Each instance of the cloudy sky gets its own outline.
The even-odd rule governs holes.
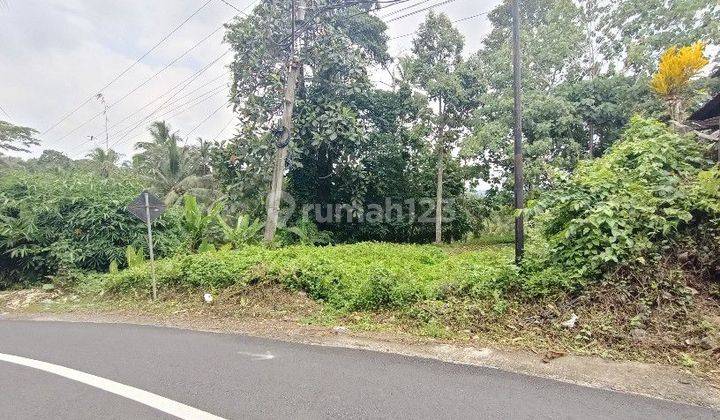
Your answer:
[[[166,119],[183,137],[212,139],[230,136],[234,128],[233,116],[226,106],[228,78],[225,67],[232,55],[227,54],[181,90],[176,87],[228,50],[222,43],[223,30],[215,31],[222,23],[232,18],[238,12],[220,0],[0,0],[0,108],[0,118],[19,125],[32,127],[41,132],[42,147],[62,151],[74,158],[84,157],[89,150],[105,144],[103,106],[99,99],[89,99],[208,1],[209,2],[182,27],[119,79],[101,92],[106,105],[111,147],[128,157],[132,154],[132,145],[146,136],[147,124],[156,119]],[[456,0],[436,8],[456,20],[491,10],[500,0]],[[489,29],[486,17],[482,16],[456,24],[466,37],[469,50],[477,49]],[[403,35],[415,30],[422,19],[421,14],[389,22],[389,37]],[[390,41],[390,53],[397,54],[408,49],[412,36]],[[239,9],[255,4],[254,0],[225,0]],[[422,0],[414,0],[377,13],[382,16]],[[430,0],[421,6],[386,18],[391,19],[443,0]],[[48,132],[49,127],[82,104],[81,108]],[[177,61],[185,51],[206,37],[205,41]]]

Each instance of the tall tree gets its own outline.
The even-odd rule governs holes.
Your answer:
[[[97,168],[101,175],[106,178],[110,175],[111,171],[115,168],[120,158],[120,155],[112,149],[106,149],[99,147],[92,150],[87,156],[93,166]]]
[[[8,122],[0,120],[0,151],[29,152],[29,147],[39,145],[40,143],[36,136],[38,132],[32,128],[14,125]]]
[[[231,89],[231,95],[243,129],[226,148],[235,150],[226,158],[225,165],[232,167],[230,172],[240,172],[248,179],[255,179],[253,183],[243,182],[247,187],[235,193],[256,195],[263,190],[256,185],[272,185],[271,192],[277,192],[268,198],[276,203],[285,173],[297,161],[297,136],[302,127],[295,120],[306,104],[316,104],[317,112],[313,118],[316,122],[316,132],[323,130],[329,136],[322,140],[336,142],[348,114],[345,100],[352,91],[358,93],[370,87],[367,75],[368,64],[386,59],[384,25],[379,19],[362,12],[373,2],[344,4],[329,0],[314,1],[308,11],[303,24],[297,28],[298,41],[293,58],[290,1],[265,0],[258,5],[251,15],[238,19],[228,26],[227,41],[236,53],[232,68],[234,82]],[[296,75],[292,68],[298,71],[297,103],[293,110],[293,130],[287,130],[288,114],[286,88],[294,83],[287,79]],[[273,230],[273,223],[268,219],[266,229]],[[268,217],[272,206],[268,201]],[[272,204],[273,215],[277,206]]]
[[[523,124],[525,165],[524,169],[525,189],[534,190],[548,183],[552,165],[570,169],[578,161],[589,138],[583,122],[576,113],[576,105],[558,93],[559,88],[570,81],[576,81],[583,77],[588,38],[583,12],[572,0],[524,0],[521,7],[522,78],[524,111]],[[493,28],[478,52],[470,58],[468,64],[480,84],[486,86],[477,99],[481,104],[472,121],[472,134],[463,142],[461,154],[468,159],[475,159],[491,184],[509,190],[513,188],[512,170],[513,166],[512,127],[513,103],[511,55],[511,0],[506,0],[488,15]]]
[[[181,146],[182,139],[177,133],[173,133],[171,127],[163,121],[156,121],[149,127],[150,141],[137,142],[136,147],[141,152],[133,157],[133,165],[146,179],[157,193],[162,195],[167,206],[174,204],[186,193],[208,201],[214,194],[212,175],[207,173],[199,162],[199,150],[190,146]]]
[[[660,55],[671,46],[689,45],[697,41],[704,41],[713,50],[720,45],[720,3],[713,0],[622,0],[608,3],[599,19],[598,28],[602,34],[600,41],[600,50],[606,61],[624,73],[647,77],[654,72]]]
[[[428,96],[437,112],[433,122],[435,127],[434,138],[436,154],[435,241],[438,243],[442,242],[443,196],[443,178],[447,160],[454,143],[458,140],[463,122],[465,103],[461,73],[461,67],[463,63],[462,54],[465,40],[446,15],[430,12],[418,30],[413,42],[412,55],[402,60],[403,75],[409,82],[421,88]]]

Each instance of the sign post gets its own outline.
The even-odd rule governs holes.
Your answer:
[[[154,249],[152,231],[152,222],[160,216],[164,212],[166,208],[164,204],[161,200],[151,193],[147,191],[143,191],[133,202],[128,205],[128,210],[134,215],[145,222],[147,227],[147,237],[149,250],[151,274],[152,278],[152,291],[153,301],[157,300],[157,286],[154,259]]]

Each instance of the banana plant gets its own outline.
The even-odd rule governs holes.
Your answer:
[[[231,226],[220,217],[218,217],[219,224],[224,234],[225,240],[237,249],[247,244],[258,243],[260,233],[264,227],[265,224],[256,219],[252,219],[247,215],[239,214],[235,226]]]
[[[223,203],[219,201],[214,203],[207,211],[202,206],[198,204],[196,197],[186,194],[183,200],[184,206],[183,225],[189,237],[189,247],[191,251],[196,251],[207,235],[209,229],[214,221],[216,222],[223,207]]]

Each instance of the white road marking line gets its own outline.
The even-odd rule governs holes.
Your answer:
[[[264,354],[259,354],[247,352],[239,351],[238,354],[248,356],[253,358],[253,360],[258,360],[256,361],[263,360],[269,360],[274,358],[275,356],[271,354],[268,352]]]
[[[64,377],[129,399],[182,419],[225,420],[220,417],[152,393],[97,376],[66,367],[23,357],[0,353],[0,361],[3,361],[40,370]]]

